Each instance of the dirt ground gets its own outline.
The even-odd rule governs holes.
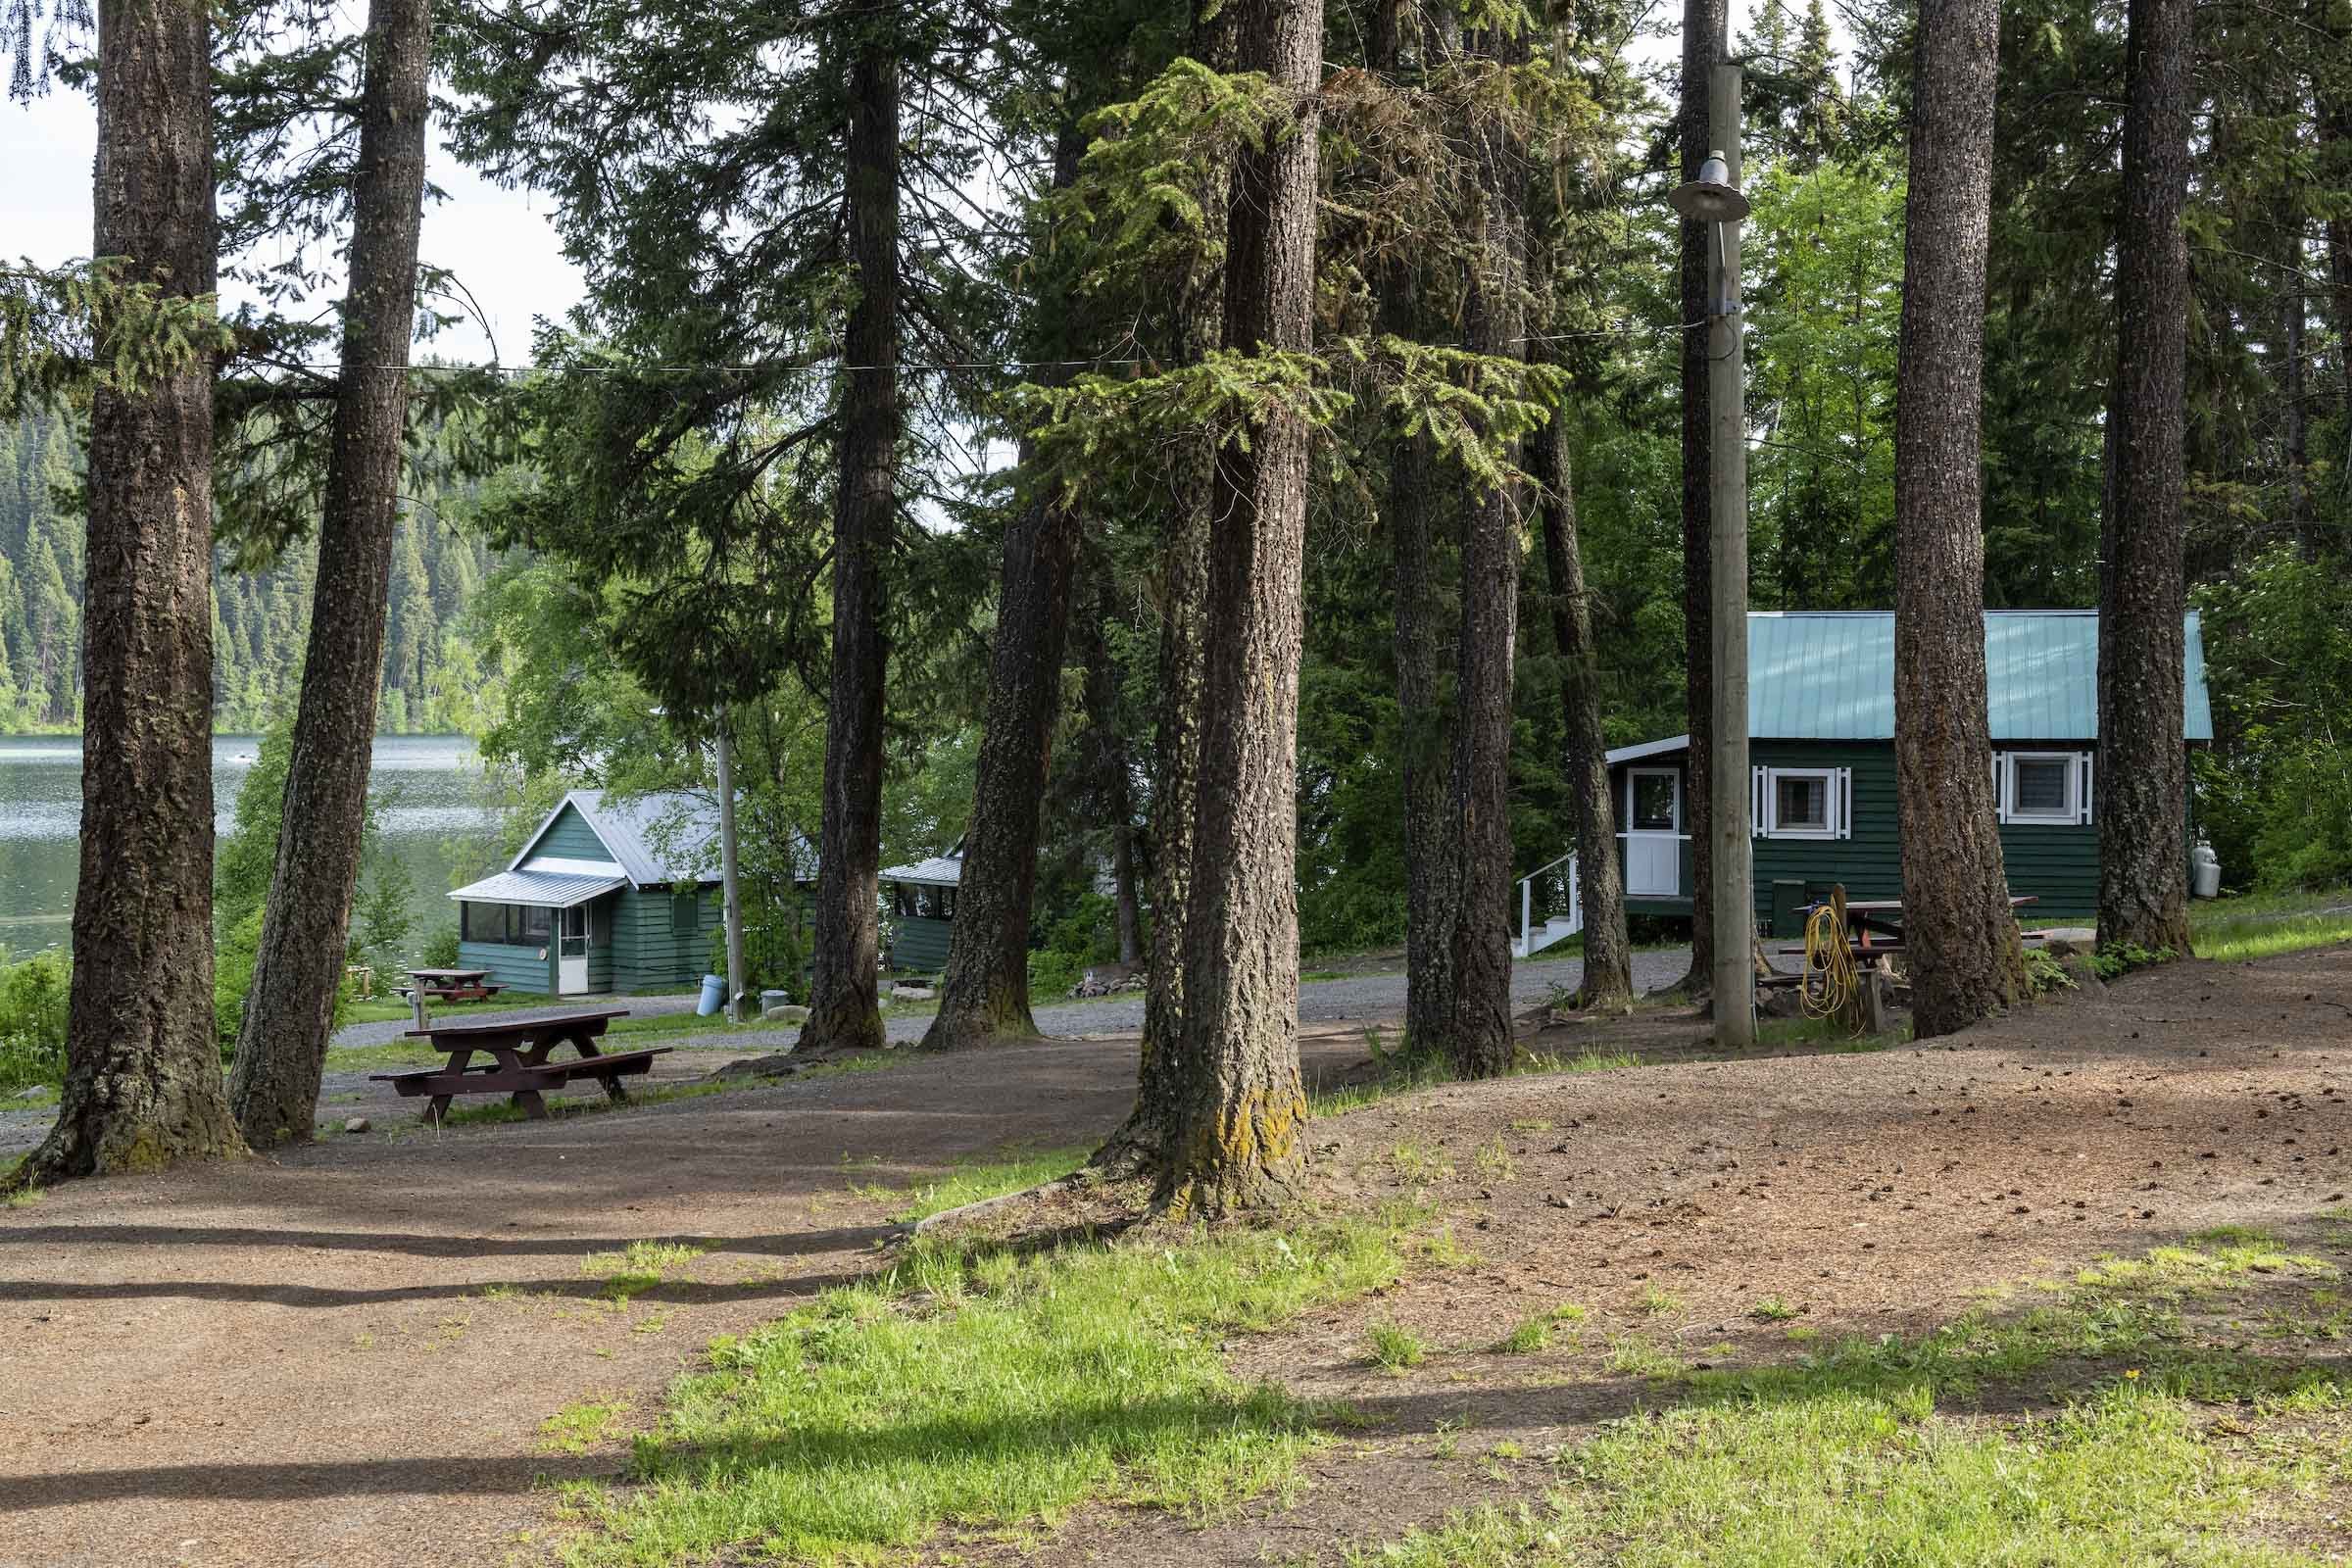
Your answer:
[[[1083,1147],[1124,1113],[1134,1077],[1130,1042],[1056,1042],[544,1123],[335,1139],[282,1160],[73,1186],[0,1220],[0,1565],[501,1563],[543,1561],[562,1533],[546,1480],[617,1472],[622,1444],[557,1452],[541,1424],[574,1400],[619,1400],[641,1421],[712,1334],[743,1330],[872,1262],[896,1202],[880,1193],[1010,1146]],[[1641,1398],[1638,1376],[1564,1375],[1569,1350],[1506,1357],[1480,1353],[1517,1321],[1567,1300],[1590,1309],[1584,1343],[1628,1337],[1693,1363],[1789,1354],[1785,1327],[1748,1316],[1769,1296],[1824,1334],[1922,1327],[1964,1310],[1976,1293],[2231,1221],[2306,1238],[2352,1182],[2352,952],[2338,948],[2234,966],[2182,963],[1927,1047],[1707,1061],[1698,1023],[1671,1015],[1549,1028],[1530,1044],[1566,1054],[1636,1050],[1645,1065],[1435,1089],[1316,1124],[1316,1177],[1337,1204],[1425,1196],[1472,1258],[1231,1349],[1237,1370],[1358,1407],[1348,1434],[1314,1453],[1305,1492],[1207,1526],[1120,1512],[1082,1514],[1041,1545],[980,1551],[1049,1562],[1253,1563],[1382,1538],[1518,1484],[1507,1468],[1443,1460],[1446,1433],[1515,1442],[1534,1460]],[[607,1254],[636,1242],[681,1239],[710,1250],[623,1303],[606,1299]],[[1365,1327],[1397,1321],[1444,1352],[1398,1378],[1365,1364]],[[1353,1026],[1327,1026],[1305,1042],[1310,1076],[1340,1079],[1365,1056]]]

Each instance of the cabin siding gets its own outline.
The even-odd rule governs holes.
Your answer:
[[[697,980],[710,965],[711,935],[720,924],[720,902],[714,889],[699,888],[694,892],[696,918],[691,930],[673,930],[672,890],[664,887],[623,891],[617,895],[613,923],[613,982],[618,990],[635,991],[666,988]]]
[[[1772,928],[1775,882],[1803,883],[1807,898],[1825,897],[1832,884],[1842,883],[1851,900],[1899,899],[1903,894],[1893,749],[1890,743],[1756,740],[1750,742],[1751,764],[1760,767],[1844,767],[1852,771],[1850,836],[1839,839],[1752,838],[1753,890],[1759,926]],[[2084,923],[2095,918],[2098,890],[2098,831],[2095,824],[2010,824],[2000,827],[2006,874],[2013,893],[2037,899],[2022,915],[2029,923]],[[1690,912],[1691,856],[1687,844],[1682,855],[1683,897],[1626,899],[1630,914],[1689,916]],[[1612,787],[1622,814],[1626,766],[1674,766],[1689,782],[1683,759],[1661,757],[1612,768]],[[2097,751],[2092,743],[2003,741],[1994,750]],[[1625,846],[1618,842],[1621,871]]]
[[[923,916],[898,915],[892,917],[896,929],[889,953],[893,968],[905,972],[933,973],[944,971],[953,928],[953,921]]]
[[[487,970],[489,982],[524,993],[552,995],[555,988],[552,956],[542,956],[540,948],[466,941],[460,943],[458,967]]]

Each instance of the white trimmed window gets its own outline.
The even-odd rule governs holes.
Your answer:
[[[2092,754],[2073,752],[1997,752],[1993,759],[1993,774],[1999,822],[2010,825],[2086,825],[2092,821]]]
[[[1751,814],[1754,836],[1796,839],[1841,839],[1851,837],[1851,769],[1757,767],[1753,769],[1754,787]]]

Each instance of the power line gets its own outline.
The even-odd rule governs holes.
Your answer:
[[[840,374],[877,370],[923,371],[1017,370],[1051,368],[1125,368],[1154,363],[1139,356],[1126,358],[1035,361],[900,362],[888,365],[851,365],[829,362],[760,361],[714,364],[594,365],[583,364],[557,366],[439,363],[345,367],[338,361],[314,360],[263,362],[267,368],[315,371],[330,376],[351,369],[430,373],[516,375],[575,373],[628,375],[793,372]],[[1509,341],[1522,345],[1603,338],[1655,336],[1706,327],[1705,320],[1657,325],[1633,325],[1523,336]]]

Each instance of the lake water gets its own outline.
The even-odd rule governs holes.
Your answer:
[[[68,942],[77,871],[81,747],[76,737],[0,737],[0,946],[22,953]],[[476,791],[480,776],[471,742],[465,736],[383,736],[374,741],[370,793],[380,803],[387,844],[412,873],[418,925],[413,943],[454,918],[455,906],[448,898],[462,839],[489,819]],[[212,741],[217,830],[227,831],[236,795],[258,750],[258,736],[220,735]]]

